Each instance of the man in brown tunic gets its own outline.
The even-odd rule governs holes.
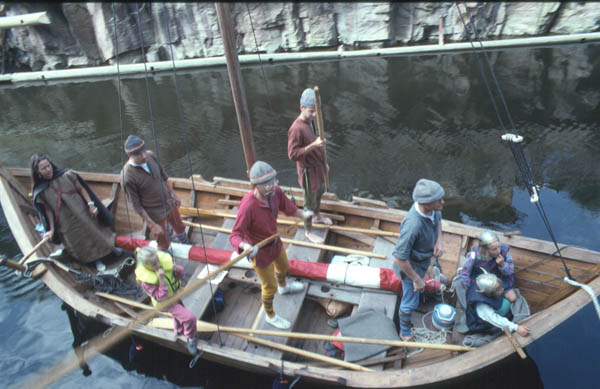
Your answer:
[[[332,225],[331,219],[320,216],[320,206],[321,198],[325,190],[325,180],[326,168],[323,161],[323,148],[326,141],[317,136],[314,130],[313,120],[316,114],[314,90],[309,88],[302,93],[300,101],[300,114],[292,124],[288,131],[288,156],[290,160],[296,161],[299,185],[304,189],[304,208],[314,212],[314,216],[305,220],[304,224],[306,237],[314,243],[323,243],[323,239],[312,232],[312,222]]]
[[[189,243],[185,231],[185,226],[182,221],[178,210],[181,203],[167,182],[168,177],[152,151],[146,150],[144,140],[134,135],[130,135],[125,142],[125,151],[129,157],[121,172],[121,185],[134,210],[144,219],[152,235],[157,241],[157,248],[161,250],[167,250],[170,245],[166,231],[166,223],[169,222],[176,234],[174,240],[183,243]]]

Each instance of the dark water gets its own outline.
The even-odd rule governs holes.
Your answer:
[[[365,59],[265,66],[269,94],[258,66],[243,69],[258,159],[269,161],[278,171],[282,185],[296,185],[295,165],[287,159],[287,129],[299,112],[299,95],[305,87],[320,86],[328,145],[331,190],[346,200],[355,195],[387,201],[393,207],[408,209],[413,185],[421,177],[437,180],[447,189],[446,219],[507,231],[519,229],[524,236],[550,239],[535,208],[530,202],[509,149],[501,142],[499,125],[472,54],[444,55]],[[226,69],[212,69],[178,73],[188,137],[182,129],[172,74],[156,76],[150,80],[153,117],[149,111],[144,78],[130,78],[122,81],[123,129],[121,135],[116,80],[0,88],[0,105],[4,107],[0,129],[0,155],[4,165],[26,167],[29,156],[37,151],[47,153],[57,165],[81,170],[118,173],[122,164],[122,138],[133,132],[143,137],[151,149],[157,150],[169,175],[245,178],[245,167]],[[542,201],[558,242],[599,250],[598,232],[600,225],[600,174],[597,161],[600,150],[600,81],[600,48],[591,44],[532,49],[518,49],[490,52],[490,57],[518,132],[525,137],[525,152],[537,183],[542,186]],[[19,386],[29,373],[52,366],[72,353],[73,336],[60,300],[41,283],[17,278],[6,269],[0,269],[2,343],[0,363],[5,383]],[[80,370],[72,372],[55,387],[165,387],[192,386],[212,388],[229,387],[270,387],[271,379],[205,364],[192,371],[174,356],[158,357],[167,351],[147,351],[134,366],[127,361],[128,342],[110,356],[101,355],[90,362],[91,376],[85,377]],[[501,368],[450,386],[472,384],[485,387],[542,386],[538,370],[547,388],[554,382],[545,378],[545,372],[559,368],[552,361],[541,365],[510,358]],[[0,221],[0,251],[12,259],[20,257],[5,220]],[[587,371],[579,364],[571,366],[561,366],[579,377]],[[584,321],[597,326],[597,316],[586,308]],[[569,352],[591,353],[584,347]],[[301,382],[295,387],[312,387]]]

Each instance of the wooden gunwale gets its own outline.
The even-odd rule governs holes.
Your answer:
[[[350,202],[342,200],[323,200],[321,208],[325,210],[392,222],[399,223],[403,220],[407,212],[402,210],[377,208],[355,205]],[[554,244],[541,240],[523,237],[518,235],[506,236],[499,234],[501,239],[511,246],[550,255],[556,251]],[[600,253],[586,249],[572,246],[560,245],[563,257],[589,263],[600,264]],[[197,192],[207,192],[233,195],[241,198],[248,191],[241,188],[228,187],[212,184],[204,180],[200,182],[196,177],[193,184]],[[484,229],[464,225],[453,221],[443,220],[442,227],[444,232],[476,238]],[[118,182],[119,178],[118,174],[79,172],[84,179],[89,182],[113,183]],[[179,178],[171,178],[176,189],[192,189],[191,179]],[[15,176],[29,178],[29,170],[25,168],[6,168]],[[288,187],[282,187],[285,191]]]
[[[509,356],[514,351],[507,338],[501,337],[488,345],[471,352],[460,355],[447,360],[417,367],[379,372],[357,372],[309,366],[303,363],[285,361],[283,374],[303,377],[312,381],[335,383],[355,387],[384,387],[395,388],[439,382],[471,373]],[[72,286],[61,270],[49,266],[41,276],[46,285],[62,300],[86,316],[95,318],[109,325],[127,326],[134,320],[114,313],[106,303],[86,298],[82,293],[74,293]],[[589,296],[579,289],[570,296],[528,318],[524,323],[531,329],[531,337],[517,337],[520,344],[525,347],[538,339],[589,303]],[[200,340],[200,348],[204,350],[206,359],[251,371],[272,374],[280,367],[280,360],[260,356]],[[0,178],[0,198],[12,232],[21,250],[25,252],[34,247],[36,234],[26,222],[28,216],[16,203],[14,189]],[[183,344],[173,342],[172,332],[158,330],[142,325],[134,327],[136,334],[178,351],[185,350]],[[343,210],[357,207],[360,211],[358,216],[367,211],[383,220],[396,221],[406,213],[400,211],[357,206],[347,202],[341,202],[335,209]],[[514,236],[506,239],[510,245],[534,251],[543,252],[534,248],[551,246],[546,242]],[[117,174],[81,173],[82,177],[90,182],[113,184],[119,180]],[[195,182],[197,192],[223,193],[229,191],[235,196],[245,193],[244,189],[224,188]],[[569,248],[570,256],[578,253],[586,256],[581,261],[594,264],[599,262],[600,254],[587,249]],[[444,221],[444,227],[450,226],[452,231],[468,231],[462,236],[473,237],[477,235],[476,229],[450,222]],[[27,169],[9,169],[17,177],[28,179]],[[600,277],[587,284],[600,294]],[[175,188],[182,189],[187,185],[184,180],[175,180]]]

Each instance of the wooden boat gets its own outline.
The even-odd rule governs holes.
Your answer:
[[[511,341],[518,342],[522,348],[543,340],[544,335],[568,319],[589,303],[589,296],[583,291],[563,283],[564,269],[552,243],[512,234],[499,234],[501,240],[511,246],[515,267],[516,286],[531,305],[532,315],[523,322],[531,331],[531,337],[500,337],[485,346],[466,352],[457,352],[464,336],[455,329],[447,337],[450,347],[425,348],[418,355],[406,353],[414,348],[393,348],[360,362],[349,364],[328,356],[327,341],[293,337],[293,333],[330,335],[334,331],[328,324],[329,317],[316,299],[328,299],[345,302],[361,308],[382,309],[391,320],[396,314],[399,295],[370,288],[311,281],[303,293],[275,298],[276,311],[293,322],[292,331],[283,337],[259,335],[259,330],[273,330],[264,321],[257,278],[253,270],[230,268],[222,281],[194,289],[184,298],[185,303],[209,330],[200,334],[199,348],[202,358],[233,367],[264,374],[298,376],[310,381],[353,387],[396,388],[439,383],[473,374],[506,358],[518,349]],[[317,229],[326,239],[327,246],[306,245],[302,228],[295,223],[279,225],[279,233],[284,239],[288,257],[313,262],[329,262],[336,252],[360,252],[371,258],[369,267],[391,268],[395,237],[406,212],[388,207],[384,202],[356,197],[349,201],[339,200],[334,193],[325,193],[320,208],[335,220],[335,227]],[[115,296],[98,294],[92,289],[84,288],[64,265],[39,264],[33,271],[58,297],[82,314],[111,326],[129,329],[135,335],[186,354],[186,345],[169,330],[139,318],[147,316],[144,301],[116,300]],[[251,187],[247,181],[216,177],[209,182],[198,175],[188,178],[172,178],[173,186],[183,205],[182,213],[193,224],[188,231],[191,242],[229,251],[228,232],[236,215],[232,211]],[[0,167],[0,201],[13,235],[23,253],[29,253],[41,240],[35,228],[39,221],[31,205],[28,169]],[[118,175],[86,172],[79,172],[115,216],[114,230],[118,236],[145,238],[146,229],[141,218],[132,211],[119,187]],[[476,243],[482,229],[450,221],[442,222],[444,253],[439,262],[446,279],[452,279],[461,265],[461,259]],[[560,250],[574,277],[590,286],[596,295],[600,293],[600,279],[594,276],[600,269],[600,252],[564,245]],[[177,257],[176,261],[186,269],[187,289],[197,284],[197,279],[207,272],[204,263]],[[220,313],[211,312],[213,295],[218,287],[224,293],[225,307]],[[29,260],[48,256],[55,248],[46,242]],[[414,313],[413,323],[431,327],[431,315]],[[301,189],[282,187],[286,194],[294,196],[299,206],[303,203]],[[230,69],[230,78],[239,78],[239,69]],[[79,265],[82,272],[94,273],[95,269]],[[250,329],[255,335],[247,336],[241,329]],[[450,298],[448,302],[461,309],[455,299]],[[243,100],[234,92],[234,101]],[[424,307],[430,312],[430,303]]]
[[[202,358],[246,370],[273,375],[278,373],[283,363],[284,374],[323,383],[332,383],[353,387],[396,388],[440,382],[467,375],[506,358],[515,351],[509,339],[503,336],[484,346],[468,352],[426,349],[408,358],[401,348],[356,364],[372,371],[362,371],[339,367],[326,362],[315,362],[313,357],[298,355],[296,349],[327,356],[326,341],[267,336],[269,346],[258,344],[250,337],[243,338],[225,331],[200,333],[199,348],[203,351]],[[529,337],[514,336],[522,347],[537,341],[591,301],[587,293],[562,282],[563,268],[552,243],[520,236],[500,234],[501,240],[510,245],[515,265],[516,285],[532,307],[532,315],[523,323],[532,330]],[[326,193],[321,208],[333,217],[336,225],[350,228],[335,230],[319,229],[329,245],[386,255],[387,259],[372,259],[370,266],[390,267],[395,237],[373,234],[368,231],[397,232],[406,212],[388,207],[383,202],[355,197],[350,201],[339,200],[333,193]],[[212,215],[205,211],[188,219],[206,227],[190,227],[189,236],[194,243],[204,241],[207,247],[228,249],[228,233],[219,228],[231,228],[234,218],[226,216],[250,188],[249,182],[216,177],[211,182],[194,175],[193,184],[191,178],[171,179],[183,207],[215,211]],[[337,285],[332,283],[314,282],[302,294],[276,297],[275,308],[293,321],[293,332],[329,335],[334,331],[327,323],[330,318],[315,299],[325,297],[359,306],[388,307],[386,314],[392,319],[396,310],[397,295],[372,289]],[[215,315],[208,309],[212,298],[209,288],[201,288],[185,297],[186,305],[204,322],[221,326],[273,330],[264,321],[256,275],[250,270],[232,268],[217,287],[224,292],[225,309]],[[74,275],[57,266],[41,264],[33,271],[57,296],[82,314],[112,326],[124,327],[132,324],[143,311],[96,295],[93,290],[83,288]],[[0,184],[0,200],[13,235],[23,253],[29,252],[41,239],[35,228],[38,221],[27,197],[29,186],[29,170],[20,168],[3,169]],[[101,199],[105,199],[116,218],[115,230],[118,235],[144,237],[142,219],[131,212],[120,189],[117,175],[79,172]],[[476,243],[480,228],[443,220],[443,239],[445,253],[439,261],[444,274],[449,280],[455,275],[461,258]],[[600,267],[600,253],[584,249],[564,246],[560,249],[574,277],[592,287],[596,294],[600,293],[600,278],[591,279]],[[183,343],[174,336],[172,331],[137,322],[131,329],[134,334],[183,353],[187,352]],[[334,255],[332,251],[286,243],[289,258],[326,262]],[[191,284],[204,267],[205,263],[176,258],[185,269]],[[303,240],[302,227],[282,223],[279,230],[282,237]],[[283,187],[284,191],[295,197],[298,205],[303,206],[300,188]],[[461,345],[462,335],[453,330],[447,340],[449,344]],[[47,243],[32,258],[49,255],[53,248]],[[289,345],[294,353],[271,347],[277,345]],[[81,270],[93,273],[93,269],[81,265]],[[412,323],[421,323],[417,313]],[[424,323],[432,328],[430,316]]]

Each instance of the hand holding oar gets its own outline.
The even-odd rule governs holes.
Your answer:
[[[37,244],[32,248],[30,252],[23,257],[18,263],[21,265],[25,263],[39,248],[50,239],[50,236],[46,236]]]
[[[528,357],[512,335],[510,331],[507,327],[504,327],[504,332],[508,338],[512,345],[515,350],[522,359],[526,359]]]
[[[315,104],[317,121],[317,125],[320,139],[324,140],[324,127],[321,103],[318,85],[314,87],[315,97]],[[323,161],[325,172],[324,176],[325,180],[325,185],[326,191],[329,191],[328,165],[327,161],[326,146],[324,143],[322,148],[323,154]]]

